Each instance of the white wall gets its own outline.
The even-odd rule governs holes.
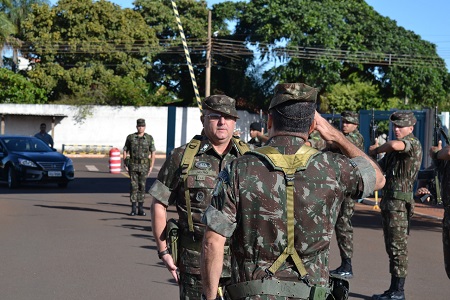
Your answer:
[[[122,150],[127,135],[136,131],[136,120],[143,117],[146,121],[146,132],[153,136],[157,152],[166,153],[168,111],[167,107],[93,106],[45,105],[0,104],[0,114],[3,118],[4,134],[23,135],[31,136],[38,132],[40,123],[46,123],[49,134],[51,134],[52,116],[56,116],[53,136],[56,150],[61,151],[63,144],[70,145],[99,145],[112,146]],[[175,148],[185,144],[196,134],[200,134],[202,127],[200,120],[200,110],[195,107],[184,108],[179,106],[176,110]],[[259,116],[245,111],[238,111],[239,117],[236,127],[240,129],[242,133],[241,137],[247,142],[248,138],[249,128],[250,123],[259,120]]]

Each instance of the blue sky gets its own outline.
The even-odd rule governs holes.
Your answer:
[[[382,15],[397,21],[398,25],[412,31],[421,36],[421,38],[437,45],[437,53],[446,61],[447,69],[450,69],[450,0],[431,0],[425,1],[403,0],[366,0],[366,2]],[[109,0],[123,7],[132,7],[133,0]],[[216,3],[224,2],[224,0],[207,0],[208,7]],[[58,1],[50,1],[54,3]]]

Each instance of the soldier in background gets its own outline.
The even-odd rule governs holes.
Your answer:
[[[412,111],[397,111],[390,116],[390,120],[393,124],[394,131],[396,139],[379,146],[377,140],[375,144],[369,147],[369,155],[374,156],[380,153],[385,153],[385,156],[378,163],[383,170],[386,177],[386,184],[383,190],[383,197],[380,205],[384,237],[386,251],[389,257],[389,269],[391,276],[391,283],[389,289],[383,293],[373,295],[373,299],[378,300],[396,299],[399,300],[405,299],[404,290],[404,286],[407,273],[408,261],[407,240],[409,229],[409,221],[413,214],[414,210],[413,187],[419,171],[422,160],[422,147],[419,140],[413,134],[414,126],[416,123],[416,119]]]
[[[353,277],[352,265],[351,260],[353,256],[353,227],[351,221],[351,219],[354,213],[354,208],[355,204],[354,200],[349,197],[343,200],[335,227],[336,237],[341,259],[341,265],[336,269],[329,273],[349,279]],[[359,116],[357,112],[345,111],[341,113],[342,121],[342,131],[345,137],[362,151],[364,151],[364,138],[358,130],[359,120]],[[338,147],[332,147],[333,149]]]
[[[250,124],[250,135],[251,139],[248,142],[248,144],[252,144],[256,147],[260,147],[268,140],[267,136],[263,134],[263,129],[260,122],[254,122]]]
[[[202,112],[201,121],[203,125],[202,135],[195,136],[189,143],[173,150],[172,154],[168,157],[159,172],[157,179],[149,190],[149,194],[152,199],[152,224],[153,234],[157,245],[158,255],[168,269],[175,280],[179,283],[180,299],[200,299],[202,286],[200,272],[200,255],[205,226],[201,222],[201,217],[211,201],[213,191],[216,178],[220,171],[227,163],[240,156],[249,149],[246,144],[233,135],[238,116],[235,106],[235,99],[222,95],[212,95],[202,100]],[[166,210],[169,205],[175,205],[178,213],[178,253],[170,253],[168,247],[165,233],[167,221]],[[221,264],[219,275],[221,285],[228,284],[230,277],[230,268],[229,253],[225,253],[225,260],[222,256],[223,265]],[[178,262],[174,262],[177,256]]]
[[[132,207],[130,213],[131,217],[136,215],[136,203],[138,206],[137,214],[143,216],[147,215],[145,214],[143,206],[146,188],[146,180],[152,171],[156,157],[154,141],[153,137],[145,132],[146,124],[144,119],[138,119],[136,127],[138,131],[127,136],[124,148],[123,149],[123,157],[125,169],[129,172],[131,182],[130,183],[130,199]]]
[[[234,299],[311,299],[312,295],[321,295],[323,300],[330,293],[328,265],[329,245],[339,206],[348,194],[357,199],[383,186],[384,178],[378,166],[363,152],[349,142],[342,133],[315,112],[317,93],[316,89],[300,83],[277,84],[269,109],[268,129],[270,138],[266,146],[258,148],[233,161],[220,173],[212,204],[205,213],[203,221],[207,226],[203,243],[202,258],[203,299],[215,299],[218,281],[221,270],[224,245],[227,237],[231,237],[233,285],[227,287],[227,295]],[[335,142],[345,155],[329,152],[321,152],[305,145],[308,135],[315,127],[326,140]]]
[[[435,166],[439,169],[441,194],[444,209],[443,226],[442,237],[445,269],[448,277],[450,280],[450,162],[450,145],[446,145],[443,149],[442,144],[440,140],[437,146],[432,146],[429,152]],[[416,192],[416,196],[429,195],[432,193],[425,187],[420,187]]]

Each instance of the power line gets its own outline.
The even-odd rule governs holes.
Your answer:
[[[415,54],[403,54],[375,51],[353,51],[342,49],[333,49],[322,47],[280,46],[267,43],[258,43],[256,46],[264,57],[264,55],[270,60],[287,61],[294,58],[298,59],[317,60],[337,60],[343,62],[373,65],[377,65],[411,67],[433,67],[440,68],[445,66],[442,58],[434,56]],[[113,41],[82,43],[78,44],[60,43],[41,45],[36,45],[29,43],[25,43],[19,50],[24,53],[35,53],[46,54],[50,53],[56,55],[72,54],[79,55],[108,54],[124,52],[132,54],[144,54],[142,53],[155,54],[184,55],[185,50],[180,41],[178,40],[161,39],[158,45],[147,45],[142,41],[137,41],[133,44],[118,43]],[[255,56],[255,51],[249,48],[249,43],[242,41],[230,40],[218,38],[212,38],[212,51],[213,55],[218,55],[232,59],[238,59]],[[188,44],[189,52],[194,55],[205,55],[207,48],[207,39],[192,38],[188,40]]]

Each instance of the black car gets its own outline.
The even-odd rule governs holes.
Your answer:
[[[74,167],[71,159],[51,148],[38,138],[25,136],[0,136],[0,181],[6,181],[9,188],[16,188],[22,183],[55,183],[62,187],[67,187],[69,181],[74,180]]]

